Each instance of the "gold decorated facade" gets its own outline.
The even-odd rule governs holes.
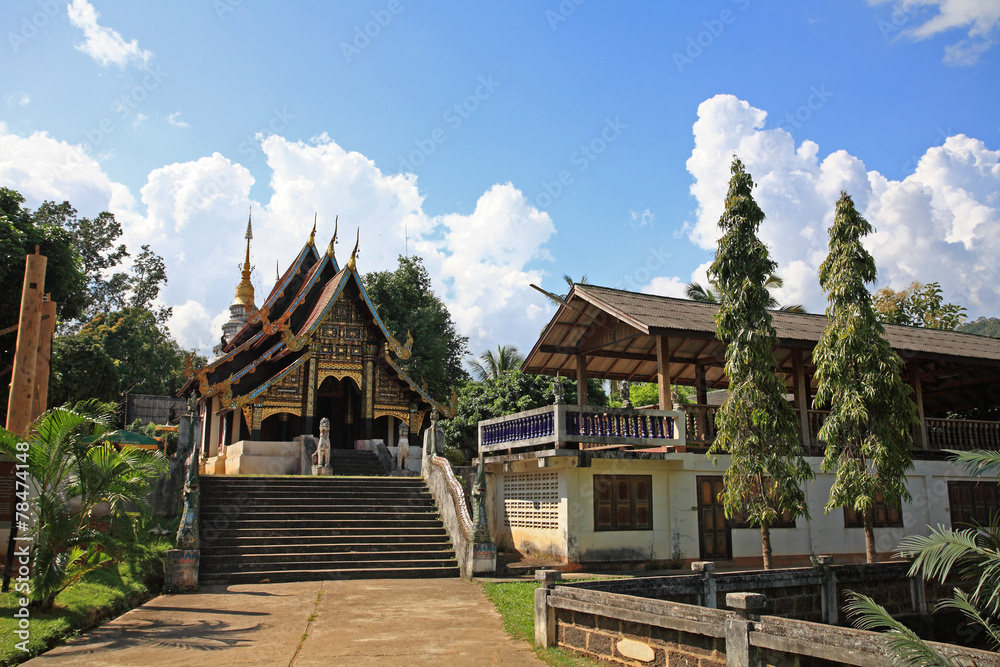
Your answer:
[[[437,407],[433,400],[407,376],[400,363],[410,357],[413,341],[409,335],[404,345],[394,338],[375,311],[356,270],[356,249],[347,265],[340,269],[333,251],[334,240],[322,255],[315,247],[315,231],[261,305],[250,312],[246,324],[226,342],[218,358],[201,370],[188,366],[186,391],[198,395],[206,417],[204,437],[208,456],[222,446],[242,440],[265,441],[288,441],[301,434],[318,435],[319,421],[325,417],[331,420],[331,444],[336,448],[353,448],[355,440],[381,439],[389,443],[400,421],[408,424],[412,433],[419,433],[432,409]],[[244,266],[249,265],[249,248]]]

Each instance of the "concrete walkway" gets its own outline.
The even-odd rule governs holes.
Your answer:
[[[517,667],[541,665],[527,644],[505,635],[499,615],[477,585],[455,579],[337,581],[208,587],[198,594],[160,596],[73,641],[23,664],[38,667],[57,665],[105,666],[210,664],[214,667],[233,665],[275,665],[301,667],[319,665],[493,665]]]

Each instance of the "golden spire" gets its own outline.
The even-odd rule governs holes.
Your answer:
[[[245,235],[246,243],[245,258],[241,275],[241,280],[236,289],[235,296],[235,302],[240,303],[251,310],[255,309],[254,300],[254,289],[250,279],[251,270],[250,263],[250,242],[252,238],[252,208]]]
[[[276,262],[276,282],[280,280],[279,263],[277,259]]]
[[[347,263],[346,268],[353,271],[356,269],[356,257],[358,249],[359,242],[359,238],[360,230],[358,229],[356,244],[350,258]]]
[[[335,231],[333,236],[328,246],[327,251],[327,255],[332,258],[335,256],[335,250],[334,246],[336,242],[337,238],[337,233],[339,218],[339,216],[335,216]]]
[[[308,245],[313,246],[315,245],[315,240],[318,212],[314,213],[314,224],[308,241]]]

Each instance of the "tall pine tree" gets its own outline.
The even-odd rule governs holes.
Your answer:
[[[812,470],[802,456],[794,411],[784,397],[786,390],[784,382],[778,375],[773,349],[778,342],[768,307],[770,296],[764,283],[777,266],[756,234],[764,215],[752,196],[753,181],[738,158],[734,157],[725,211],[718,222],[723,234],[708,276],[720,289],[720,305],[716,323],[717,335],[726,344],[725,371],[729,381],[729,396],[716,415],[718,434],[708,455],[730,454],[730,462],[725,474],[722,499],[727,517],[740,512],[749,523],[760,527],[764,568],[772,568],[770,528],[784,514],[794,517],[808,514],[802,483],[812,477]]]
[[[825,510],[829,512],[842,507],[851,507],[863,518],[867,562],[875,562],[877,556],[874,537],[873,510],[877,494],[888,505],[912,499],[905,485],[905,472],[912,467],[912,445],[909,428],[916,420],[916,408],[910,397],[910,389],[902,380],[903,362],[886,340],[866,285],[876,280],[875,261],[860,241],[874,229],[856,210],[850,197],[843,191],[836,207],[835,221],[829,232],[829,255],[820,267],[820,283],[828,298],[827,327],[812,353],[818,387],[813,406],[829,408],[830,412],[819,432],[819,438],[827,444],[822,467],[823,472],[837,471]]]

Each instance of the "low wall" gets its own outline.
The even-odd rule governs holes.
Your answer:
[[[268,441],[240,441],[225,447],[225,475],[267,475],[302,474],[301,464],[302,446],[299,442]]]
[[[432,436],[432,428],[425,431],[425,445],[423,449],[422,474],[434,499],[444,526],[451,539],[462,576],[467,579],[472,578],[473,568],[473,526],[465,499],[464,492],[452,472],[448,460],[433,453],[433,448],[428,446],[428,442]]]
[[[883,635],[802,619],[836,615],[845,587],[872,595],[892,608],[914,610],[927,609],[922,585],[913,587],[905,577],[900,585],[898,575],[905,574],[906,565],[826,566],[809,569],[762,572],[711,574],[590,582],[537,589],[535,603],[535,641],[543,647],[558,645],[612,664],[698,665],[702,667],[760,664],[783,666],[815,664],[881,666],[889,663]],[[927,642],[945,656],[969,655],[977,665],[1000,667],[1000,655],[951,645]],[[760,615],[765,611],[780,611],[782,615]]]

